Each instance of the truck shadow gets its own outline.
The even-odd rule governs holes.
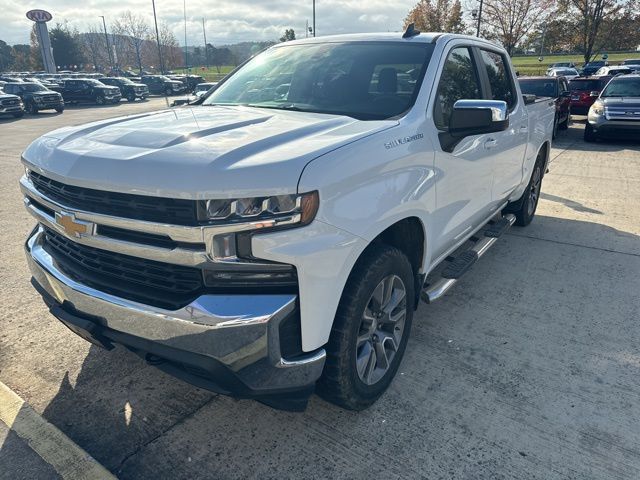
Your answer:
[[[464,417],[472,418],[475,402],[452,400],[460,411],[448,419],[451,407],[428,399],[438,400],[440,390],[454,385],[464,391],[466,382],[480,382],[480,390],[488,390],[499,398],[510,394],[497,388],[490,372],[469,376],[486,367],[472,364],[483,359],[463,357],[449,346],[446,339],[464,335],[448,316],[457,304],[453,297],[436,307],[421,305],[417,312],[407,354],[396,379],[387,393],[372,407],[364,412],[347,412],[314,397],[305,413],[279,412],[251,401],[235,401],[192,386],[148,366],[136,355],[120,347],[108,352],[92,345],[75,380],[66,373],[57,393],[43,412],[44,417],[63,431],[104,466],[123,478],[158,478],[158,472],[171,472],[172,478],[227,478],[270,477],[278,472],[308,472],[311,478],[315,467],[309,459],[310,452],[323,452],[320,460],[339,466],[340,458],[328,460],[341,443],[349,444],[352,452],[362,451],[362,462],[376,463],[375,452],[398,451],[397,441],[404,442],[407,455],[434,444],[436,433],[427,425],[436,424],[442,429]],[[527,273],[528,277],[542,285],[540,277],[549,275],[549,264],[563,260],[556,243],[562,240],[568,249],[592,241],[587,247],[640,254],[640,236],[600,224],[538,215],[529,229],[514,230],[513,234],[535,239],[537,235],[549,237],[550,241],[527,253],[529,265],[543,265]],[[483,276],[484,287],[469,282],[460,294],[474,298],[483,294],[480,287],[501,291],[504,280],[490,272],[511,268],[505,264],[505,256],[516,255],[507,235],[469,274]],[[527,326],[527,317],[508,324],[515,344],[524,333],[532,347],[551,341],[549,336]],[[565,285],[565,300],[584,303],[585,298],[599,298],[600,291],[573,291],[571,285]],[[361,446],[352,436],[354,432],[365,432],[384,423],[387,430],[384,436],[373,436]],[[496,401],[490,413],[503,422],[512,417],[508,406],[517,400]],[[628,287],[624,279],[611,276],[593,285],[608,291]],[[549,304],[535,306],[552,316],[556,307],[554,294],[542,291],[535,299]],[[610,328],[594,313],[578,319],[593,329]],[[501,295],[480,297],[489,310],[505,308]],[[536,387],[543,395],[556,396],[552,385],[541,379]],[[409,476],[414,475],[401,460],[386,460]],[[461,374],[460,378],[447,375],[444,381],[442,373],[452,369]],[[326,475],[341,477],[347,475],[336,470]],[[558,339],[557,351],[563,354],[565,347]],[[456,458],[443,458],[442,462],[454,464]],[[620,346],[635,351],[637,344]],[[504,376],[504,366],[495,365],[496,369]],[[553,406],[545,414],[554,417]],[[254,450],[247,464],[248,452]],[[276,457],[259,457],[279,453]],[[286,451],[286,459],[279,457]]]

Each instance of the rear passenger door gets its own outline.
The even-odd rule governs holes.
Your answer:
[[[473,47],[463,41],[454,41],[444,54],[445,58],[441,65],[437,74],[435,95],[432,95],[429,112],[435,126],[426,130],[435,133],[432,142],[435,146],[436,188],[436,208],[434,212],[434,231],[439,234],[433,241],[433,258],[441,257],[451,246],[458,243],[489,214],[493,173],[493,151],[485,145],[490,140],[488,135],[477,135],[464,138],[452,148],[445,141],[449,127],[449,121],[456,101],[464,99],[483,99],[483,92],[479,68],[473,54]]]
[[[484,145],[491,156],[493,163],[492,169],[493,173],[492,204],[494,208],[499,208],[522,181],[524,160],[528,138],[528,118],[523,99],[518,96],[514,76],[508,58],[499,51],[484,47],[476,49],[485,86],[485,98],[504,101],[508,104],[509,116],[509,127],[504,131],[490,134]]]

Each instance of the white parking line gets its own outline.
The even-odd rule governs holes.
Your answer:
[[[0,381],[0,420],[21,438],[46,462],[51,465],[62,478],[74,480],[89,479],[99,479],[112,480],[116,478],[107,470],[57,428],[37,413],[14,392]]]

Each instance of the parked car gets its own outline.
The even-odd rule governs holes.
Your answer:
[[[591,142],[603,137],[610,137],[636,140],[640,139],[640,74],[631,74],[612,78],[600,94],[589,110],[584,132],[584,141]]]
[[[4,93],[0,93],[0,116],[5,115],[10,115],[16,118],[21,118],[24,114],[24,107],[21,99],[16,95]]]
[[[80,103],[85,102],[94,103],[98,105],[103,105],[109,103],[118,104],[122,97],[120,90],[116,87],[106,85],[95,79],[69,79],[64,81],[62,86],[55,89],[61,93],[66,103]]]
[[[135,83],[128,78],[120,77],[105,77],[98,80],[104,84],[118,87],[123,97],[127,99],[129,102],[133,102],[137,99],[145,100],[149,94],[149,89],[144,83]]]
[[[18,77],[3,75],[0,75],[0,81],[2,81],[6,83],[18,83],[23,81]]]
[[[188,92],[193,92],[197,85],[205,82],[205,79],[203,77],[196,75],[172,75],[168,78],[182,82],[185,86],[185,90]]]
[[[151,94],[167,95],[168,96],[184,93],[186,90],[185,84],[180,81],[172,80],[164,75],[149,75],[141,77],[141,82],[147,86]]]
[[[606,61],[592,61],[594,62],[589,62],[583,65],[580,73],[584,76],[591,76],[603,66],[607,66],[610,64]]]
[[[635,58],[637,59],[627,59],[621,62],[621,66],[622,65],[632,68],[636,68],[634,67],[640,68],[640,58]]]
[[[546,72],[546,76],[555,77],[562,76],[569,80],[580,76],[579,72],[574,68],[568,68],[554,68],[550,69]]]
[[[555,138],[559,129],[564,130],[568,128],[571,113],[569,84],[566,78],[562,77],[522,77],[518,79],[523,94],[527,94],[536,95],[536,97],[549,97],[553,99],[555,106],[555,117],[553,127],[553,138]]]
[[[20,83],[6,83],[4,90],[5,92],[19,96],[22,100],[25,109],[31,114],[37,114],[39,111],[52,109],[61,114],[64,110],[64,101],[62,95],[55,91],[48,89],[40,84],[36,83],[29,83],[24,82]]]
[[[557,62],[552,64],[548,67],[551,69],[554,68],[575,68],[576,66],[574,62]]]
[[[610,76],[602,77],[581,77],[571,80],[569,84],[569,88],[571,92],[571,113],[575,115],[587,115],[589,109],[611,78]]]
[[[201,83],[196,86],[193,92],[194,97],[199,98],[208,92],[210,89],[218,84],[218,82],[204,82],[206,83]]]
[[[313,390],[342,407],[361,411],[376,401],[388,387],[399,368],[410,334],[412,317],[421,297],[428,304],[442,297],[513,223],[524,226],[533,220],[550,154],[554,109],[546,98],[526,105],[505,49],[476,37],[446,34],[418,34],[409,30],[404,34],[347,35],[292,41],[261,52],[234,73],[200,105],[64,128],[33,142],[21,156],[28,173],[20,180],[25,204],[38,223],[27,239],[26,251],[34,285],[56,317],[83,338],[109,349],[115,344],[124,344],[154,365],[204,388],[293,410],[303,409]],[[412,76],[412,83],[397,82],[402,75]],[[527,251],[512,253],[526,258]]]
[[[607,76],[626,75],[635,71],[629,67],[625,66],[606,66],[602,67],[595,72],[594,76],[598,77],[601,76]]]

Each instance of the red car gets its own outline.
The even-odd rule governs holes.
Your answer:
[[[604,76],[600,77],[582,77],[573,79],[569,82],[569,86],[571,93],[571,113],[579,115],[587,115],[591,106],[612,77],[610,76]]]

